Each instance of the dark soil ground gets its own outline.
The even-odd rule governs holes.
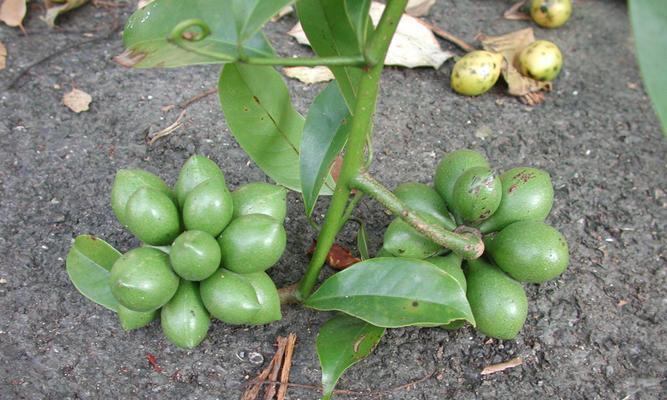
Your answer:
[[[557,200],[548,221],[567,235],[571,248],[571,266],[561,278],[542,285],[527,285],[529,318],[521,334],[513,341],[490,340],[468,328],[453,332],[437,329],[397,329],[389,331],[374,354],[343,376],[339,388],[372,392],[380,399],[475,399],[480,398],[659,399],[667,393],[666,348],[667,144],[640,81],[624,1],[578,0],[572,20],[560,30],[535,30],[538,37],[554,40],[565,53],[566,65],[546,103],[532,109],[505,95],[502,84],[480,98],[457,97],[448,87],[451,62],[439,70],[390,68],[386,70],[376,120],[376,176],[390,186],[412,179],[429,183],[442,152],[467,147],[483,151],[499,169],[528,164],[549,170],[554,180]],[[317,385],[320,371],[314,349],[315,333],[329,315],[286,306],[282,322],[253,328],[214,323],[207,339],[194,351],[179,350],[164,340],[157,323],[136,332],[124,333],[113,314],[80,296],[68,279],[63,261],[74,236],[93,232],[124,251],[138,244],[115,220],[108,201],[111,182],[118,167],[138,167],[157,172],[172,184],[183,161],[194,152],[210,156],[221,165],[232,188],[249,181],[266,179],[231,138],[214,95],[190,107],[182,130],[152,145],[145,145],[144,137],[172,123],[179,111],[161,112],[161,107],[182,101],[216,84],[219,67],[140,71],[123,69],[109,60],[123,50],[119,33],[108,33],[127,18],[134,5],[106,10],[88,5],[59,20],[60,30],[49,31],[33,11],[26,24],[28,35],[1,25],[0,40],[8,47],[8,65],[0,76],[0,399],[124,398],[238,399],[246,382],[263,368],[237,357],[240,352],[257,351],[269,362],[276,336],[295,331],[299,338],[290,381]],[[527,26],[527,22],[507,21],[499,17],[511,1],[440,0],[427,19],[472,42],[476,33],[501,34]],[[308,260],[305,251],[315,234],[304,219],[299,195],[289,197],[288,249],[280,263],[269,272],[279,286],[298,280]],[[390,217],[369,200],[360,207],[359,215],[368,221],[375,250]],[[74,86],[94,96],[90,111],[75,115],[61,104],[62,95]],[[292,16],[270,27],[270,36],[284,55],[305,51],[282,34],[296,21]],[[289,81],[295,103],[302,113],[323,85],[308,86]],[[483,366],[522,356],[524,365],[482,378]],[[290,399],[316,399],[317,391],[293,388],[288,393]],[[409,388],[387,390],[431,374],[429,378]],[[152,353],[164,372],[155,372],[145,358]],[[341,234],[340,242],[353,247],[352,229]],[[6,89],[30,64],[38,63]],[[372,398],[369,393],[340,398]]]

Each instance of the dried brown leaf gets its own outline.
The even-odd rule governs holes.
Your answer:
[[[543,95],[531,96],[525,96],[535,92],[546,91],[550,91],[552,87],[551,82],[540,82],[520,74],[516,67],[516,62],[520,51],[535,40],[532,27],[524,29],[500,36],[492,36],[480,35],[478,38],[481,42],[484,49],[490,51],[502,53],[505,60],[501,72],[508,85],[508,93],[513,96],[521,97],[524,103],[532,105],[537,104],[543,100]]]
[[[52,1],[46,1],[46,13],[41,19],[47,23],[50,27],[54,27],[56,18],[61,14],[72,10],[85,4],[90,0],[64,0],[66,1],[55,3]]]
[[[270,21],[275,22],[279,20],[283,17],[293,12],[293,8],[291,5],[287,5],[280,9],[277,14],[272,17]]]
[[[482,370],[481,375],[489,375],[522,365],[523,361],[521,357],[518,357],[502,363],[491,365],[486,367]]]
[[[443,50],[430,28],[417,18],[404,14],[399,22],[395,35],[390,45],[385,61],[386,65],[402,66],[410,68],[425,67],[439,68],[445,61],[454,55],[450,52]],[[308,40],[300,24],[296,24],[288,33],[301,44],[309,45]],[[370,16],[374,24],[377,24],[384,10],[384,4],[373,2],[370,9]]]
[[[7,25],[13,27],[21,27],[24,18],[27,11],[26,0],[4,0],[0,8],[0,21],[4,22]]]
[[[527,0],[520,0],[514,4],[514,5],[504,12],[503,17],[509,20],[529,20],[531,19],[530,15],[523,11],[523,8]]]
[[[1,70],[5,69],[6,65],[7,52],[6,48],[2,42],[0,42],[0,70]]]
[[[154,1],[155,0],[139,0],[138,4],[137,5],[137,9],[140,9],[144,7]]]
[[[299,66],[295,67],[289,67],[283,68],[283,72],[287,77],[296,79],[307,84],[330,81],[334,79],[332,72],[326,66],[306,67]]]
[[[69,92],[63,96],[63,104],[69,108],[72,112],[78,113],[89,110],[89,106],[93,98],[87,93],[81,90],[77,89],[73,89]]]
[[[431,7],[435,4],[436,0],[409,0],[407,4],[405,12],[410,15],[414,17],[419,17],[427,15],[429,12]]]
[[[342,246],[338,244],[334,243],[329,251],[327,255],[327,264],[331,267],[337,270],[341,270],[361,261],[361,259],[354,256],[352,254],[349,250]],[[314,239],[313,242],[306,252],[308,254],[313,254],[315,250],[317,242]]]

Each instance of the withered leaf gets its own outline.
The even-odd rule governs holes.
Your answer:
[[[54,27],[56,18],[61,14],[72,10],[85,4],[90,0],[70,0],[60,1],[56,2],[52,0],[48,0],[46,3],[46,11],[45,15],[40,18],[47,23],[50,27]]]
[[[0,70],[1,70],[5,69],[6,65],[7,52],[6,48],[2,42],[0,42]]]
[[[361,259],[356,257],[352,255],[350,251],[344,247],[338,244],[334,243],[328,253],[326,263],[331,267],[337,270],[341,270],[346,268],[361,261]],[[316,247],[316,241],[313,241],[313,243],[309,249],[307,250],[307,254],[313,254]]]
[[[26,0],[4,0],[0,8],[0,21],[4,22],[7,25],[13,27],[21,27],[24,18],[27,10]]]
[[[427,15],[431,7],[435,4],[436,0],[409,0],[407,4],[405,12],[410,15],[414,17],[419,17]]]
[[[73,89],[69,92],[63,96],[63,104],[69,108],[72,112],[78,113],[89,110],[89,106],[93,98],[87,93],[81,90],[77,89]]]
[[[333,73],[328,68],[324,66],[308,67],[299,66],[295,67],[289,67],[283,68],[283,72],[287,77],[296,79],[304,83],[309,84],[329,81],[334,79]]]
[[[501,70],[502,75],[508,85],[508,93],[513,96],[517,96],[522,97],[534,92],[545,91],[550,91],[552,87],[551,82],[543,82],[521,75],[516,66],[518,55],[523,48],[535,41],[534,33],[532,28],[524,29],[500,36],[487,36],[482,34],[478,37],[481,42],[484,49],[490,51],[499,52],[503,54],[505,62]],[[529,104],[536,101],[541,102],[542,96],[527,96],[525,102]]]

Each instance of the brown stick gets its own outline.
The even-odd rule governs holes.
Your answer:
[[[509,20],[529,20],[531,16],[519,10],[526,4],[526,0],[520,0],[507,10],[504,12],[503,17]]]
[[[186,109],[187,108],[194,103],[195,103],[217,92],[217,87],[213,87],[213,88],[206,89],[206,90],[178,104],[178,107],[182,109]]]
[[[183,109],[175,121],[171,124],[165,128],[159,131],[149,135],[145,138],[148,145],[151,145],[158,140],[163,137],[169,135],[182,126],[181,121],[185,114],[187,110]]]
[[[281,374],[280,381],[281,383],[277,395],[277,400],[284,400],[288,387],[289,376],[292,362],[292,358],[294,349],[296,342],[297,336],[293,333],[289,333],[285,353]]]
[[[463,40],[448,32],[436,26],[425,21],[419,21],[428,28],[435,34],[443,39],[448,41],[454,44],[463,50],[467,52],[471,52],[477,50],[477,49]]]
[[[284,353],[287,343],[287,338],[283,337],[278,337],[277,342],[278,347],[274,357],[275,361],[276,361],[273,366],[269,377],[269,381],[279,383],[277,380],[278,376],[282,363]],[[272,400],[276,392],[276,384],[274,383],[268,386],[265,393],[264,400]]]

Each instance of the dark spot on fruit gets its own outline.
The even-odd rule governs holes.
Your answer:
[[[191,315],[194,317],[196,317],[196,314],[194,310],[190,310]]]
[[[508,193],[512,193],[514,191],[518,188],[518,185],[517,184],[513,184],[509,187],[508,192]]]
[[[547,55],[545,51],[543,51],[542,50],[541,55],[546,57]]]
[[[498,68],[497,67],[497,65],[495,62],[492,64],[494,69]]]
[[[413,301],[412,304],[413,307],[417,307],[419,306],[419,302],[417,301]]]
[[[257,97],[253,95],[253,99],[257,104],[261,104],[261,103],[258,97]]]
[[[401,254],[405,253],[406,250],[404,249],[398,249],[398,253]]]
[[[558,70],[558,67],[556,66],[555,65],[552,69],[554,72]]]
[[[474,69],[470,69],[470,73],[473,75],[477,74],[476,70]]]
[[[246,106],[243,107],[244,112],[248,112],[249,110],[250,109]]]
[[[545,5],[541,5],[540,7],[540,11],[543,13],[547,13],[548,11],[548,7]]]

